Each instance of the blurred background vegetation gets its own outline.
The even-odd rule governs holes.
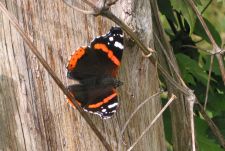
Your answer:
[[[207,102],[206,104],[206,91],[210,65],[212,46],[208,38],[197,17],[189,5],[185,0],[158,0],[158,3],[161,14],[161,20],[163,23],[164,29],[172,46],[178,62],[182,76],[189,88],[193,89],[198,99],[202,105],[205,105],[206,112],[219,128],[225,138],[225,89],[219,68],[217,59],[214,57]],[[225,39],[225,0],[194,0],[195,3],[202,15],[218,46],[224,49]],[[195,111],[195,126],[197,142],[197,147],[199,151],[223,151],[222,147],[213,135],[209,127],[196,108]],[[173,150],[172,145],[171,123],[168,110],[164,114],[165,129],[168,146],[168,150]],[[224,62],[224,55],[223,60]]]

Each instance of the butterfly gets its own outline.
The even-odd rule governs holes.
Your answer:
[[[87,112],[99,115],[101,118],[106,119],[111,117],[116,111],[118,107],[118,97],[117,93],[116,88],[122,85],[122,82],[117,79],[118,70],[121,63],[122,56],[124,47],[123,44],[123,33],[120,27],[112,27],[108,33],[104,35],[94,38],[91,42],[89,46],[79,48],[72,54],[67,66],[67,77],[75,80],[79,82],[79,84],[68,85],[68,89],[72,94],[75,98],[79,105]]]

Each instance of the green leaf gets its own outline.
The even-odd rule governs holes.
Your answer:
[[[186,0],[171,0],[171,3],[174,9],[178,10],[178,12],[181,12],[186,20],[187,20],[188,24],[189,24],[191,33],[193,32],[195,23],[196,21],[196,16],[194,12],[192,10],[189,4]]]
[[[158,0],[158,5],[160,12],[173,22],[176,24],[177,24],[176,19],[174,15],[172,6],[170,0]]]
[[[187,82],[193,85],[196,86],[196,83],[192,75],[188,73],[184,74],[184,78],[183,76],[184,81],[189,81]]]
[[[199,0],[195,0],[196,4],[201,5],[202,5],[202,2]]]
[[[210,23],[210,21],[205,18],[204,19],[204,20],[212,35],[218,45],[221,46],[222,42],[219,32],[216,30],[214,25]],[[211,43],[203,27],[202,26],[202,25],[198,19],[195,24],[194,30],[194,34],[195,34],[201,37],[209,43]]]
[[[217,116],[212,119],[219,129],[222,135],[225,136],[225,125],[224,127],[225,123],[225,112],[222,112],[221,114]]]
[[[198,144],[198,150],[201,151],[223,151],[219,145],[215,142],[215,140],[208,138],[208,134],[207,133],[208,127],[205,121],[197,117],[195,119],[195,124],[196,132],[197,136],[196,136]]]
[[[197,134],[205,137],[207,136],[206,132],[207,132],[208,127],[206,122],[200,118],[198,117],[196,117],[195,120],[195,127]]]
[[[199,149],[197,150],[202,151],[224,151],[219,145],[215,143],[215,141],[208,138],[207,137],[197,136],[197,141],[199,145]]]
[[[204,85],[206,86],[207,84],[208,75],[207,74],[202,68],[200,68],[197,62],[189,57],[190,56],[188,56],[180,53],[176,55],[177,60],[181,70],[183,78],[184,77],[186,77],[186,74],[190,74],[194,77],[200,82]],[[190,83],[192,82],[191,80]]]
[[[219,66],[218,61],[214,58],[212,69],[212,72],[216,75],[221,76],[221,74]],[[203,68],[207,71],[209,70],[210,64],[211,61],[210,56],[206,56],[205,58],[204,56],[205,61],[206,61],[204,65],[203,64]]]
[[[217,3],[221,3],[223,6],[225,4],[224,1],[225,0],[217,0]]]
[[[209,3],[210,0],[201,0],[201,4],[199,3],[197,4],[197,8],[199,11],[200,12],[204,11],[202,10],[204,9],[208,9],[209,7],[206,8],[206,7]],[[210,5],[209,4],[209,6],[210,6]]]
[[[223,94],[221,94],[213,93],[209,95],[208,100],[207,109],[211,110],[213,112],[213,116],[215,116],[221,114],[221,112],[225,111],[225,100],[224,102],[225,98],[225,95]]]

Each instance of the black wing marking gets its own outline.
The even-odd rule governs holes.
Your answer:
[[[83,80],[91,77],[108,76],[110,75],[114,77],[116,76],[118,68],[118,64],[116,64],[112,61],[113,57],[110,58],[111,54],[105,52],[100,48],[101,49],[96,49],[96,44],[101,44],[104,46],[113,53],[114,59],[116,59],[120,61],[122,57],[123,47],[123,35],[122,30],[118,27],[112,27],[110,31],[110,32],[105,35],[96,38],[91,42],[91,46],[84,48],[84,53],[79,52],[81,51],[76,51],[72,56],[67,67],[68,71],[67,75],[68,75],[69,78],[77,80]]]

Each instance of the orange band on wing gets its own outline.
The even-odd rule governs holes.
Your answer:
[[[72,55],[70,60],[67,66],[67,68],[69,71],[73,70],[76,66],[78,60],[85,54],[85,49],[87,48],[83,48],[81,47],[77,50],[76,51],[73,55]]]
[[[107,53],[109,59],[111,59],[113,63],[117,65],[118,67],[120,65],[120,61],[118,60],[116,56],[114,56],[113,51],[107,48],[108,47],[104,44],[98,44],[98,43],[94,45],[94,48],[100,50],[101,50],[106,53]]]
[[[106,98],[101,101],[101,102],[94,104],[88,105],[88,108],[97,108],[101,106],[106,103],[107,103],[112,99],[118,95],[115,93],[112,94]]]

